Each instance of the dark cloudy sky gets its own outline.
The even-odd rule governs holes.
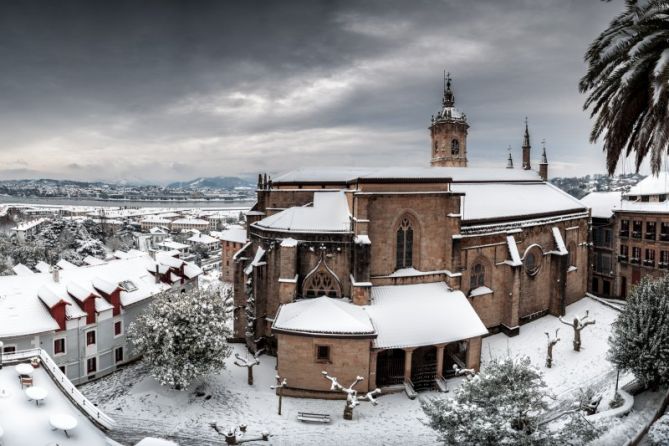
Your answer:
[[[204,176],[274,172],[308,165],[427,165],[429,156],[428,120],[440,105],[443,68],[453,73],[457,106],[467,114],[470,122],[469,157],[472,165],[504,165],[509,144],[519,161],[524,115],[529,116],[535,159],[539,156],[540,139],[546,138],[552,176],[604,171],[600,147],[588,144],[590,122],[576,85],[584,70],[583,55],[590,42],[622,8],[622,0],[609,3],[593,0],[303,1],[77,1],[0,1],[0,178],[45,177],[163,182]]]

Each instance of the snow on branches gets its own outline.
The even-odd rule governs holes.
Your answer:
[[[609,339],[609,359],[621,370],[631,371],[640,382],[655,389],[659,385],[669,384],[669,298],[669,275],[654,281],[647,278],[642,279],[638,285],[634,287],[623,310],[612,326],[612,333]]]
[[[368,401],[373,405],[379,404],[373,396],[380,394],[381,390],[377,388],[372,391],[368,392],[363,396],[359,397],[358,395],[358,391],[353,388],[365,378],[357,376],[353,383],[347,387],[342,386],[338,381],[336,377],[330,376],[326,371],[322,371],[322,375],[331,382],[330,390],[343,392],[347,395],[346,400],[346,405],[344,411],[344,419],[348,420],[352,420],[353,413],[353,409],[360,404],[360,401]]]
[[[258,349],[253,356],[253,359],[243,358],[237,352],[235,355],[236,361],[234,361],[234,365],[241,367],[247,367],[247,379],[248,385],[253,385],[253,367],[260,364],[259,357],[264,351],[264,349]]]
[[[484,445],[515,444],[549,445],[556,444],[580,444],[571,442],[575,430],[562,432],[550,429],[547,423],[541,422],[548,414],[548,401],[550,397],[540,371],[532,366],[529,357],[513,358],[495,358],[477,375],[467,378],[453,393],[453,398],[428,398],[421,403],[428,418],[428,424],[439,433],[445,445]]]
[[[576,317],[574,318],[572,323],[567,322],[559,316],[559,321],[564,324],[573,328],[574,336],[573,343],[573,347],[574,351],[579,352],[581,347],[581,331],[589,325],[594,325],[596,321],[594,320],[588,320],[589,316],[589,311],[586,310],[585,315],[580,319]]]
[[[143,356],[143,360],[149,365],[152,375],[162,384],[180,390],[185,389],[191,382],[208,374],[219,371],[225,367],[225,360],[231,353],[231,349],[226,340],[230,333],[227,322],[228,315],[225,311],[224,303],[218,294],[198,289],[194,289],[181,293],[163,293],[157,296],[146,311],[129,327],[129,336],[134,346]]]

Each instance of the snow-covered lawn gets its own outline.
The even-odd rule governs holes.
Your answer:
[[[610,328],[619,312],[589,297],[585,297],[572,305],[568,306],[564,320],[570,322],[576,317],[582,318],[588,309],[589,319],[597,321],[594,325],[589,325],[581,332],[582,344],[580,352],[573,351],[573,329],[561,323],[556,317],[548,315],[522,326],[518,336],[510,338],[501,333],[484,339],[482,347],[482,368],[489,361],[490,355],[504,356],[508,352],[512,355],[528,355],[535,366],[543,371],[546,383],[553,394],[560,399],[571,396],[580,389],[590,386],[597,387],[607,380],[615,379],[615,368],[606,358]],[[546,348],[547,339],[544,332],[549,332],[552,339],[558,327],[561,340],[553,349],[553,368],[545,368]]]
[[[180,392],[161,387],[149,376],[141,363],[130,366],[115,374],[82,387],[82,392],[116,420],[120,428],[110,436],[120,441],[131,444],[148,435],[175,439],[182,445],[225,444],[209,425],[213,420],[223,427],[248,424],[250,436],[266,430],[272,434],[270,443],[277,445],[317,444],[321,446],[351,443],[377,445],[438,444],[436,434],[421,422],[425,420],[418,400],[409,400],[403,393],[378,397],[379,405],[375,407],[365,402],[355,409],[353,422],[342,420],[344,401],[283,398],[283,416],[277,415],[278,398],[269,387],[274,384],[275,358],[262,355],[260,365],[254,368],[255,386],[246,385],[246,369],[232,365],[233,358],[229,358],[226,368],[219,374],[207,377],[203,385]],[[607,342],[610,326],[618,312],[588,297],[568,307],[567,320],[588,310],[597,323],[582,330],[583,345],[580,353],[572,352],[572,330],[552,316],[547,316],[521,327],[520,334],[512,338],[499,334],[486,338],[483,343],[482,358],[484,368],[491,355],[498,356],[528,354],[535,365],[544,371],[547,384],[555,395],[564,398],[579,388],[597,384],[601,387],[615,379],[615,371],[606,358]],[[554,332],[558,326],[562,340],[554,349],[554,364],[552,369],[545,369],[546,331]],[[305,424],[295,419],[299,411],[331,414],[332,423],[328,425]],[[234,351],[247,355],[243,346],[235,344]],[[432,392],[422,393],[421,397],[442,395]],[[453,388],[456,382],[450,381],[448,386]]]

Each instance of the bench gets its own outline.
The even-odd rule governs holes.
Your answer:
[[[322,423],[330,423],[331,419],[329,414],[310,413],[304,412],[298,412],[298,417],[297,415],[298,420],[303,422]]]

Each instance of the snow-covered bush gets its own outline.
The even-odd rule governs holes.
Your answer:
[[[659,419],[652,425],[648,433],[648,437],[652,445],[665,446],[669,445],[669,411]]]
[[[660,385],[669,383],[669,298],[669,275],[655,281],[645,278],[634,288],[627,300],[627,304],[612,326],[612,333],[609,339],[609,359],[622,370],[631,371],[639,381],[648,386],[655,388]]]
[[[423,409],[429,420],[429,425],[439,433],[442,441],[448,445],[474,445],[525,444],[530,445],[579,444],[579,440],[573,438],[575,434],[586,435],[589,428],[578,422],[578,415],[567,424],[579,427],[568,432],[563,429],[549,429],[548,423],[541,423],[546,416],[549,396],[541,372],[532,366],[528,357],[502,359],[494,358],[479,374],[468,378],[456,389],[453,399],[441,398],[433,398],[422,402]]]
[[[183,293],[164,293],[157,296],[143,315],[130,325],[128,333],[133,344],[150,368],[153,376],[163,385],[182,390],[196,379],[225,368],[225,359],[232,353],[226,339],[230,334],[227,321],[228,316],[223,299],[218,293],[198,289],[194,289]]]

